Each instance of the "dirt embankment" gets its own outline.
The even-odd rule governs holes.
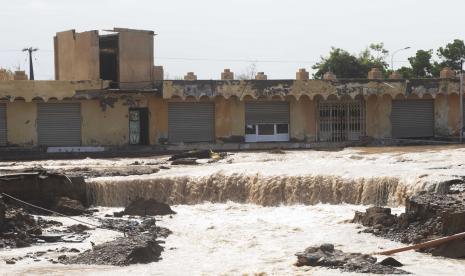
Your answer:
[[[407,199],[406,202],[405,212],[397,216],[392,214],[390,208],[376,207],[367,208],[366,212],[356,212],[353,222],[362,224],[367,227],[363,232],[371,233],[375,235],[410,244],[416,244],[459,233],[465,232],[465,193],[462,188],[463,183],[456,185],[452,185],[453,189],[449,189],[446,194],[423,193]],[[465,258],[465,239],[461,239],[445,243],[437,247],[421,250],[436,255],[455,258]]]

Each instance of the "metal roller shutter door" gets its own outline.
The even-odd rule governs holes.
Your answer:
[[[0,104],[0,146],[5,146],[7,143],[7,136],[6,117],[6,105],[4,104]]]
[[[285,124],[289,123],[289,102],[246,102],[245,107],[245,118],[246,124],[262,124],[266,123]]]
[[[170,142],[210,142],[214,141],[214,103],[169,103],[168,112],[168,121],[169,127],[168,134]]]
[[[81,143],[81,111],[79,103],[38,103],[38,115],[37,124],[39,145],[52,146],[79,146]]]
[[[430,137],[434,136],[434,104],[433,100],[393,100],[392,103],[391,122],[392,126],[392,136],[395,138],[405,138],[426,137]]]

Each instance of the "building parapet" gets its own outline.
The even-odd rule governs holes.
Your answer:
[[[82,91],[101,90],[109,87],[109,81],[96,80],[90,81],[41,81],[37,80],[33,81],[25,81],[12,80],[8,81],[0,81],[0,100],[5,100],[9,101],[22,100],[29,102],[33,100],[38,100],[47,101],[51,99],[61,100],[74,97],[77,91]]]
[[[412,79],[408,80],[398,79],[336,79],[332,80],[217,80],[196,80],[192,81],[178,80],[163,81],[163,99],[170,99],[193,100],[210,100],[216,97],[230,98],[235,97],[240,100],[255,99],[285,99],[290,97],[299,100],[301,97],[329,99],[339,99],[343,98],[352,99],[359,97],[367,98],[371,95],[389,95],[393,98],[434,98],[440,94],[459,94],[459,82],[455,79]]]

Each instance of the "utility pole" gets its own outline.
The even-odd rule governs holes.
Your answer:
[[[32,52],[34,52],[38,50],[38,48],[28,47],[30,48],[25,48],[21,51],[25,52],[27,51],[29,55],[29,74],[30,80],[34,80],[34,74],[33,65],[32,56]]]
[[[460,111],[460,143],[464,142],[463,141],[463,137],[464,119],[463,100],[463,84],[464,86],[463,79],[463,58],[460,62],[460,101],[459,99],[460,105],[459,109]]]

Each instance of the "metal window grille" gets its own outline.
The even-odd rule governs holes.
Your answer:
[[[354,141],[358,140],[365,135],[365,105],[363,100],[357,101],[320,101],[318,104],[317,124],[318,128],[318,141],[335,142]]]

